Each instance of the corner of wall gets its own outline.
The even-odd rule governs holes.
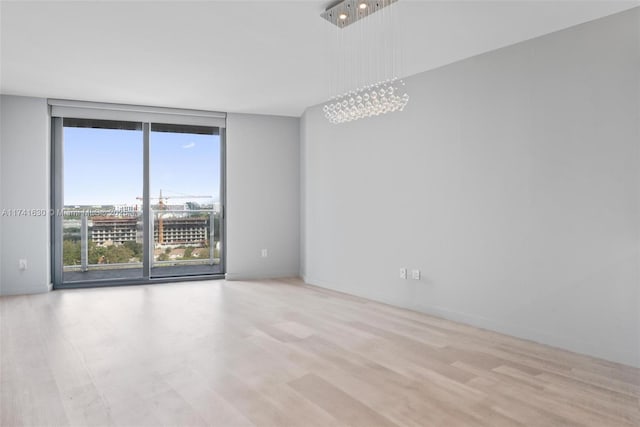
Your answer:
[[[227,278],[264,278],[297,276],[299,269],[299,118],[235,113],[227,116],[227,265]],[[268,256],[261,256],[266,248]]]
[[[299,120],[299,156],[298,160],[299,170],[299,253],[299,276],[304,279],[306,272],[306,162],[306,135],[307,113],[308,109],[305,109]]]
[[[4,204],[2,190],[3,172],[2,161],[3,141],[2,134],[0,128],[0,212],[4,211]],[[2,243],[3,239],[2,232],[3,225],[2,216],[0,216],[0,297],[2,294],[3,285],[2,248]],[[0,127],[2,123],[3,111],[3,95],[0,94]]]

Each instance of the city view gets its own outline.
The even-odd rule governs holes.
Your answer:
[[[166,125],[151,126],[149,150],[150,216],[151,223],[147,233],[143,228],[143,135],[140,123],[85,121],[65,118],[64,129],[64,209],[62,229],[62,257],[64,281],[128,278],[142,277],[142,264],[147,261],[154,277],[196,274],[209,274],[219,272],[221,250],[220,215],[220,139],[215,128],[193,127]],[[144,239],[148,239],[149,253],[144,254]]]
[[[71,271],[82,265],[82,227],[86,226],[87,248],[87,264],[92,266],[115,264],[142,263],[143,252],[142,206],[79,206],[65,206],[63,224],[63,261],[67,271]],[[218,239],[219,217],[219,205],[188,202],[180,205],[152,204],[153,238],[150,242],[153,252],[152,261],[160,265],[170,265],[180,261],[198,261],[215,264],[219,263],[220,243]]]

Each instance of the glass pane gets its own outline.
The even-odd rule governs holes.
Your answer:
[[[153,229],[154,233],[151,277],[168,277],[189,275],[221,274],[220,255],[222,248],[220,238],[220,178],[221,168],[219,132],[217,128],[159,124],[152,124],[150,138],[150,185]]]
[[[142,201],[137,198],[142,195],[143,181],[143,135],[140,123],[65,119],[63,133],[64,179],[63,188],[64,206],[63,229],[63,281],[68,282],[138,278],[142,278]]]

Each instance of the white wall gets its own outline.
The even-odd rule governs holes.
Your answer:
[[[2,194],[2,183],[3,179],[2,168],[2,145],[2,127],[3,129],[2,120],[2,98],[0,95],[0,214],[4,208],[4,204]],[[2,232],[2,227],[3,221],[0,215],[0,295],[2,295],[3,284],[2,265],[2,243],[3,239]]]
[[[442,316],[518,336],[640,367],[640,105],[640,12],[636,9],[466,60],[407,79],[411,99],[406,111],[337,126],[326,123],[319,106],[307,109],[302,121],[302,275],[310,283]],[[422,270],[421,281],[399,279],[399,267]]]
[[[42,99],[1,95],[0,100],[0,206],[4,209],[41,209],[46,211],[49,207],[49,170],[50,122],[46,100]],[[0,227],[2,231],[0,242],[0,295],[44,292],[48,291],[50,282],[50,252],[49,233],[50,225],[48,216],[33,216],[21,214],[20,216],[11,216],[5,215],[0,217]],[[18,268],[20,258],[27,259],[27,270],[22,271]]]
[[[297,276],[299,272],[299,124],[298,118],[239,114],[229,114],[227,120],[227,277],[231,279]],[[267,249],[268,256],[264,259],[261,255],[261,249]]]

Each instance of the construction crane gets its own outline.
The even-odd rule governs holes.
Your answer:
[[[161,188],[159,192],[159,197],[150,197],[149,200],[158,200],[158,210],[166,210],[166,200],[171,199],[181,199],[206,198],[211,199],[213,196],[205,195],[185,195],[165,196],[163,197]],[[163,245],[164,241],[164,234],[163,215],[159,214],[158,217],[158,243]],[[136,197],[137,200],[144,200],[144,197]]]

